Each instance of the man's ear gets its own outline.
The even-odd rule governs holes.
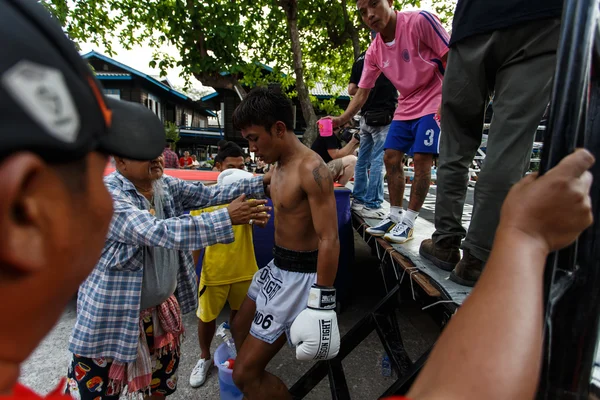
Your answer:
[[[2,235],[0,242],[0,265],[10,270],[4,272],[21,273],[29,273],[41,270],[46,264],[45,256],[46,240],[51,230],[47,225],[52,220],[51,209],[61,205],[53,205],[58,199],[53,196],[51,192],[65,186],[58,177],[48,171],[48,166],[38,157],[30,153],[21,153],[8,158],[0,163],[0,185],[2,192],[0,199],[0,231]]]
[[[278,138],[282,138],[286,133],[287,132],[287,128],[285,123],[281,121],[277,121],[273,126],[274,126],[275,134]]]
[[[127,168],[126,167],[127,164],[125,159],[121,157],[114,156],[115,164],[115,166],[120,167],[118,168],[122,170]]]

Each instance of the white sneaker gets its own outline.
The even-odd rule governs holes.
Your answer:
[[[372,209],[367,207],[364,207],[363,209],[357,212],[360,216],[364,218],[379,219],[384,219],[389,213],[389,211],[386,212],[383,208]]]
[[[210,372],[212,365],[212,359],[200,359],[197,363],[192,372],[190,376],[190,385],[195,388],[202,386],[205,382],[207,377]]]
[[[392,230],[395,227],[396,223],[392,221],[390,215],[384,219],[378,224],[372,227],[366,229],[366,232],[375,237],[382,237]]]
[[[393,243],[402,244],[408,241],[413,239],[413,233],[414,229],[403,223],[395,225],[389,232],[384,235],[384,239]]]

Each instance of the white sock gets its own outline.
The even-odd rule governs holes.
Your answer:
[[[414,224],[416,219],[419,214],[418,212],[408,209],[404,214],[403,223],[412,228],[414,227]]]
[[[396,206],[391,206],[390,209],[390,218],[393,222],[397,223],[401,223],[403,220],[405,213],[404,209],[402,207]]]

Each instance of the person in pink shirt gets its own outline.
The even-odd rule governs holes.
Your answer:
[[[379,75],[383,73],[399,91],[398,105],[385,144],[384,160],[387,172],[391,207],[390,214],[377,225],[368,229],[368,233],[396,243],[403,243],[413,238],[413,230],[415,222],[429,189],[433,156],[439,152],[439,141],[440,129],[436,116],[441,102],[444,67],[447,59],[449,36],[436,16],[425,11],[398,12],[392,8],[393,0],[357,0],[357,7],[364,22],[377,33],[365,56],[364,67],[358,90],[343,115],[332,118],[334,126],[340,126],[354,116],[364,104]],[[415,175],[408,208],[405,212],[402,204],[405,186],[403,159],[406,153],[412,153],[415,165]]]

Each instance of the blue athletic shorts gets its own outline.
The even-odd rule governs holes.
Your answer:
[[[420,153],[439,154],[439,146],[440,128],[434,118],[434,114],[430,114],[414,120],[404,121],[396,120],[392,121],[384,146],[385,149],[397,150],[407,154]]]

